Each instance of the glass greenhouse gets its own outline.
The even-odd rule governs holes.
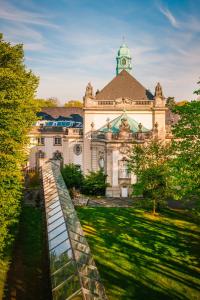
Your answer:
[[[104,287],[101,282],[97,268],[91,254],[90,249],[85,237],[80,223],[68,192],[60,172],[60,168],[59,163],[55,161],[45,163],[42,167],[42,174],[44,194],[45,207],[47,224],[48,242],[50,265],[51,281],[53,300],[64,300],[70,299],[77,300],[81,299],[88,300],[107,299]]]

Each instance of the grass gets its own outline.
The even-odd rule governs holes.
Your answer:
[[[41,209],[29,206],[23,206],[19,227],[19,232],[16,239],[13,254],[12,262],[8,273],[7,288],[5,299],[20,300],[36,300],[51,299],[48,278],[49,278],[48,269],[48,259],[46,250],[46,246],[43,215]]]
[[[78,214],[92,251],[101,276],[104,283],[109,300],[127,300],[131,299],[144,300],[170,300],[168,299],[196,300],[200,299],[200,273],[199,256],[200,234],[198,224],[188,216],[182,212],[173,211],[167,210],[161,215],[153,217],[150,213],[146,213],[142,210],[131,208],[111,208],[99,207],[93,208],[85,207],[83,208],[78,208]]]

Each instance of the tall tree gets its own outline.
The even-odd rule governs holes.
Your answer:
[[[1,33],[0,38],[0,126],[0,193],[1,197],[0,206],[0,255],[4,248],[10,241],[11,227],[17,222],[20,209],[20,204],[23,179],[21,171],[22,165],[26,158],[26,147],[28,140],[27,135],[32,124],[36,119],[36,111],[38,111],[38,107],[33,99],[38,85],[38,79],[31,71],[27,70],[24,64],[24,54],[22,45],[11,45],[10,43],[3,40],[3,36]]]
[[[57,107],[59,106],[59,102],[57,98],[53,97],[45,99],[36,99],[37,103],[37,104],[40,108],[47,107]]]
[[[168,97],[166,101],[166,106],[170,109],[171,109],[176,105],[175,98],[173,97]]]
[[[132,172],[137,176],[137,182],[133,186],[133,194],[138,196],[141,195],[146,196],[153,201],[153,207],[152,210],[154,215],[159,204],[163,201],[171,194],[171,190],[168,181],[168,177],[170,172],[168,162],[172,154],[172,149],[170,144],[166,144],[162,141],[156,140],[150,140],[148,143],[140,145],[134,145],[129,159],[129,167]]]
[[[177,106],[172,110],[179,115],[179,119],[178,123],[174,125],[173,129],[173,133],[175,138],[174,146],[176,153],[172,166],[174,177],[173,175],[174,186],[177,186],[178,190],[177,193],[177,197],[180,197],[200,194],[200,101],[191,101],[182,106]],[[200,89],[194,92],[198,95],[200,95]]]
[[[64,104],[64,107],[81,107],[82,108],[83,106],[83,102],[82,102],[78,100],[71,100],[69,101]]]

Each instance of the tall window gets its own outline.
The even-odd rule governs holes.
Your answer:
[[[45,145],[45,138],[43,137],[38,137],[37,140],[37,144],[40,145]]]
[[[62,141],[61,137],[57,136],[58,137],[54,137],[54,145],[62,145]]]
[[[130,174],[128,170],[128,161],[124,159],[120,161],[119,162],[119,178],[130,178]]]

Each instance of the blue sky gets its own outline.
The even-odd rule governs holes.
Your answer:
[[[25,51],[25,64],[30,68],[40,77],[40,85],[38,89],[38,97],[57,97],[61,103],[71,99],[82,99],[87,84],[90,80],[95,90],[103,88],[115,75],[116,55],[124,35],[132,54],[133,76],[153,92],[156,84],[159,81],[163,87],[165,96],[175,96],[177,100],[194,99],[193,91],[197,87],[196,83],[200,77],[200,0],[139,0],[100,0],[0,0],[0,30],[4,35],[4,39],[16,43],[23,43]]]

